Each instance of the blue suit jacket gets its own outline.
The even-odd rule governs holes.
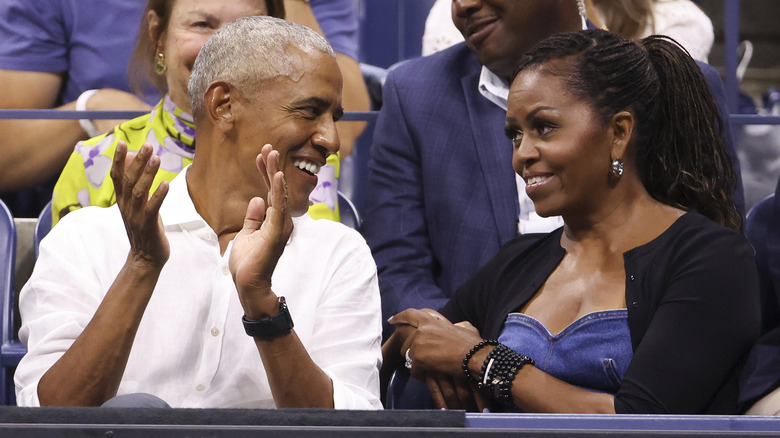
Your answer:
[[[516,235],[518,211],[515,175],[511,163],[513,146],[504,134],[506,112],[479,94],[478,87],[481,66],[466,45],[462,43],[434,55],[409,61],[389,73],[383,91],[383,104],[375,129],[369,173],[364,222],[361,230],[371,248],[377,263],[384,318],[408,308],[440,308],[460,285],[495,254],[501,246]],[[724,94],[717,71],[706,65],[705,72],[725,112]],[[736,162],[730,128],[727,133],[732,156]]]
[[[754,206],[746,225],[746,235],[754,248],[761,287],[762,335],[752,350],[745,365],[740,384],[740,401],[746,409],[759,399],[780,386],[780,179],[778,181],[773,199],[762,200]]]

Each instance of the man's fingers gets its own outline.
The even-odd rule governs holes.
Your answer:
[[[270,144],[265,144],[262,148],[258,163],[258,167],[263,177],[269,192],[273,191],[272,182],[273,176],[275,172],[271,171],[270,157],[274,151]],[[279,152],[276,152],[277,157]]]
[[[266,187],[266,189],[270,194],[271,188],[271,182],[268,176],[265,156],[262,153],[257,155],[256,161],[256,165]]]
[[[444,397],[440,386],[437,380],[430,376],[425,376],[425,382],[430,392],[435,406],[439,409],[447,409],[448,406]]]
[[[137,180],[132,187],[132,194],[131,207],[139,209],[143,209],[149,199],[149,194],[160,164],[160,158],[156,156],[151,156],[148,160],[148,164],[143,167]]]
[[[453,384],[456,396],[459,402],[460,407],[467,410],[472,410],[472,411],[477,409],[477,404],[472,390],[468,383],[464,380],[452,379]]]
[[[127,144],[123,141],[119,141],[116,148],[110,174],[114,185],[117,198],[120,198],[122,194],[123,182],[123,177],[128,167],[124,165],[127,154]]]
[[[272,184],[274,188],[273,193],[272,204],[279,212],[281,221],[285,219],[284,217],[288,212],[288,197],[286,181],[283,172],[277,171],[273,176],[273,182]]]
[[[266,211],[265,201],[259,197],[253,197],[250,201],[247,207],[243,228],[246,232],[251,232],[259,229],[263,222]]]
[[[148,217],[152,218],[156,218],[158,216],[161,205],[168,192],[169,187],[169,183],[166,181],[162,181],[158,187],[149,199],[146,206],[147,210]]]
[[[124,180],[125,186],[133,187],[143,174],[145,168],[152,155],[153,149],[148,143],[143,145],[128,168],[127,169],[124,174]]]
[[[137,155],[137,153],[133,152],[127,152],[126,156],[124,160],[124,171],[127,171]]]

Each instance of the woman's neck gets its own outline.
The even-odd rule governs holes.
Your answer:
[[[613,203],[614,207],[586,216],[572,218],[564,215],[564,232],[561,238],[561,246],[569,252],[601,246],[602,250],[619,254],[652,241],[672,225],[685,211],[662,203],[654,199],[643,190],[639,196],[626,197]]]

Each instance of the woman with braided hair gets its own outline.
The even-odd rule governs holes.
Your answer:
[[[441,311],[407,309],[389,320],[399,328],[385,345],[386,366],[404,362],[414,376],[425,380],[438,406],[532,412],[737,414],[737,370],[759,331],[758,281],[751,248],[741,233],[741,218],[732,199],[735,177],[721,137],[722,123],[707,84],[694,60],[669,37],[652,36],[635,43],[599,29],[551,36],[529,51],[519,64],[509,94],[506,131],[514,144],[513,167],[525,180],[527,193],[541,216],[562,215],[565,226],[548,234],[523,235],[512,241],[457,291]]]

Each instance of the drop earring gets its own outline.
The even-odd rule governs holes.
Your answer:
[[[615,176],[619,178],[623,175],[624,169],[624,163],[619,159],[615,159],[612,163],[611,173]]]
[[[163,52],[158,52],[155,58],[154,67],[156,74],[161,75],[165,74],[167,70],[167,66]]]

